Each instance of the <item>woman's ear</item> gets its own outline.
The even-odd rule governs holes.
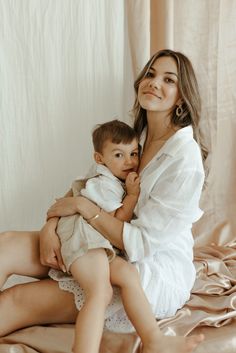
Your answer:
[[[103,159],[102,153],[101,155],[99,152],[94,152],[94,159],[96,163],[100,164],[104,164]]]
[[[182,98],[179,98],[177,102],[176,101],[176,106],[179,106],[183,104],[184,102]]]

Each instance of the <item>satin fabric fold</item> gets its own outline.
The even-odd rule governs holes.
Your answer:
[[[231,353],[236,352],[236,341],[235,337],[236,327],[236,247],[234,239],[224,245],[225,235],[225,227],[222,227],[222,235],[224,239],[220,245],[213,244],[194,248],[194,262],[197,272],[197,276],[190,299],[182,309],[178,311],[174,317],[158,321],[159,326],[164,333],[168,335],[187,335],[201,332],[205,333],[206,337],[205,341],[197,348],[196,353]],[[17,331],[5,337],[0,339],[0,353],[70,353],[72,345],[74,332],[74,325],[52,325],[48,326],[37,326]],[[134,334],[119,334],[106,331],[108,332],[104,332],[100,350],[100,353],[141,353],[140,339]]]

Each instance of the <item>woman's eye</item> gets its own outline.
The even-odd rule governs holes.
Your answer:
[[[176,82],[172,79],[168,77],[166,77],[165,80],[165,82],[170,83],[174,83]]]
[[[145,76],[146,78],[153,77],[153,73],[151,72],[147,72]]]

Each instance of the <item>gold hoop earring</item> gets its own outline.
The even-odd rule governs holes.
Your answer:
[[[176,116],[178,117],[182,116],[183,112],[182,104],[178,106],[177,105],[176,112]]]

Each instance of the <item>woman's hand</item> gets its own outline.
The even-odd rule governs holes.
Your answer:
[[[61,271],[66,272],[66,269],[62,259],[61,252],[61,246],[60,241],[56,233],[56,229],[58,221],[58,218],[52,218],[46,223],[42,229],[41,229],[39,238],[40,246],[40,261],[43,265],[59,270],[63,270]]]
[[[56,203],[52,205],[49,209],[47,213],[47,219],[49,219],[53,217],[59,217],[73,215],[77,213],[81,214],[85,219],[88,219],[92,217],[96,214],[98,210],[98,206],[96,205],[91,201],[86,198],[81,196],[76,196],[78,197],[69,197],[57,199]]]
[[[78,197],[63,197],[65,198],[60,198],[56,200],[56,201],[49,209],[47,213],[47,220],[53,217],[60,217],[73,215],[77,213],[78,213]]]

